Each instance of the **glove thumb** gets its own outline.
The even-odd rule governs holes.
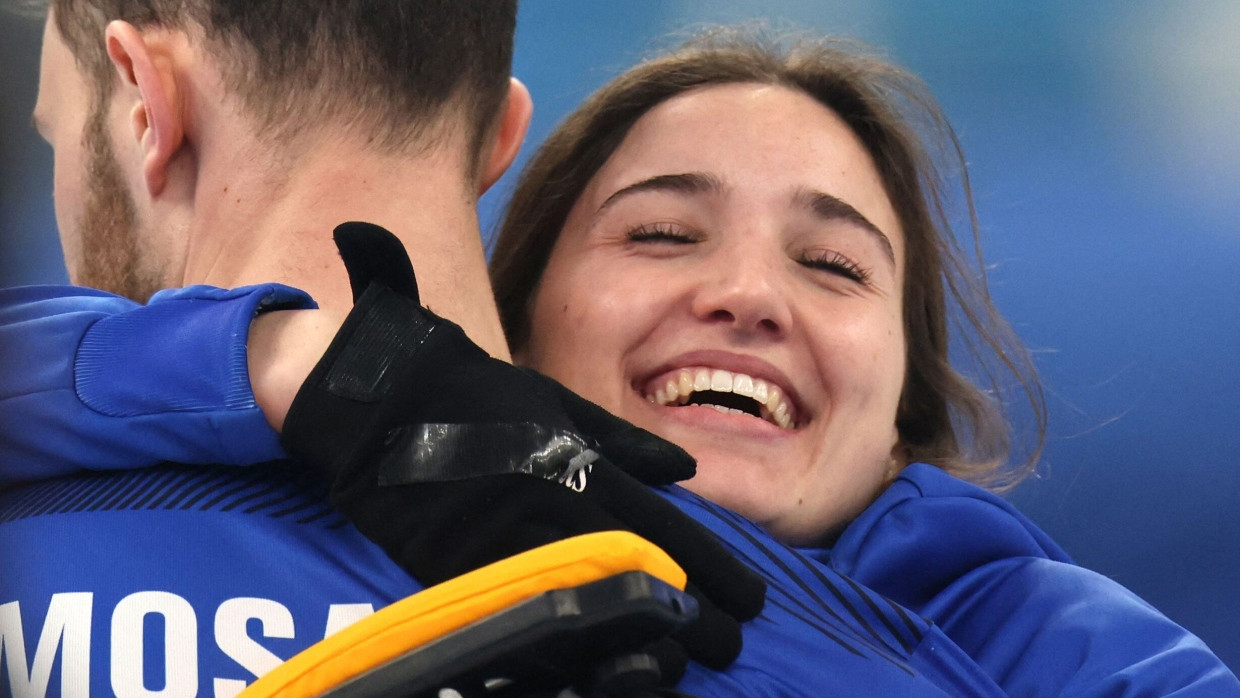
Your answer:
[[[347,270],[355,304],[372,282],[379,283],[417,303],[419,302],[419,295],[413,268],[403,244],[394,234],[377,225],[364,222],[345,222],[334,229],[333,238]]]

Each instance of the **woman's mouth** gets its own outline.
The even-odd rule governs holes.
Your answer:
[[[651,403],[663,406],[701,405],[732,414],[744,414],[761,419],[786,430],[794,430],[798,424],[795,407],[788,398],[786,390],[769,381],[738,372],[701,367],[679,368],[662,375],[646,385],[644,397]]]

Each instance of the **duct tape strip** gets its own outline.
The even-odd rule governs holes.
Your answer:
[[[420,424],[403,426],[389,433],[379,470],[379,485],[384,486],[457,480],[505,474],[522,473],[556,481],[578,491],[584,490],[586,473],[599,456],[581,436],[566,430],[549,428],[536,423],[471,423],[467,424]]]

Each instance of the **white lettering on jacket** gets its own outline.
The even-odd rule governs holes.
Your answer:
[[[89,698],[89,685],[84,679],[90,673],[90,635],[93,593],[55,593],[49,606],[32,663],[27,662],[26,645],[18,601],[0,605],[0,652],[4,657],[9,678],[9,693],[15,698],[42,698],[47,694],[54,660],[59,648],[61,653],[60,692],[64,698]]]
[[[289,610],[279,603],[267,599],[244,597],[227,600],[221,605],[215,615],[215,636],[217,644],[224,653],[255,676],[261,676],[276,667],[282,660],[253,639],[247,634],[246,627],[249,619],[257,619],[261,624],[263,637],[295,638],[293,617]],[[246,686],[246,682],[240,680],[215,678],[214,683],[214,695],[218,698],[237,695]]]
[[[161,591],[141,591],[120,599],[111,615],[111,666],[92,668],[90,652],[94,594],[87,592],[59,593],[52,596],[33,657],[27,657],[25,627],[35,628],[35,624],[24,626],[19,601],[0,605],[0,651],[9,681],[8,694],[16,698],[46,698],[52,685],[52,671],[59,654],[59,695],[68,698],[89,698],[93,672],[105,672],[116,698],[175,698],[196,696],[199,684],[198,617],[191,603],[178,595]],[[243,597],[224,600],[213,617],[214,640],[218,650],[257,679],[283,661],[248,633],[256,620],[263,638],[295,639],[295,622],[289,609],[278,602],[263,598]],[[371,604],[330,604],[322,638],[374,612]],[[212,687],[215,698],[233,698],[246,687],[247,681],[213,677]],[[163,649],[162,681],[144,665],[147,647]],[[147,623],[156,615],[161,622]]]

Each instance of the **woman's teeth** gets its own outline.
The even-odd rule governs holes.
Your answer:
[[[653,403],[666,406],[696,404],[711,407],[725,413],[757,416],[782,428],[790,430],[795,427],[795,418],[791,407],[780,388],[762,379],[757,379],[745,374],[718,369],[695,368],[691,369],[681,369],[653,394],[646,395],[647,400]],[[727,395],[740,396],[749,400],[739,400]]]

